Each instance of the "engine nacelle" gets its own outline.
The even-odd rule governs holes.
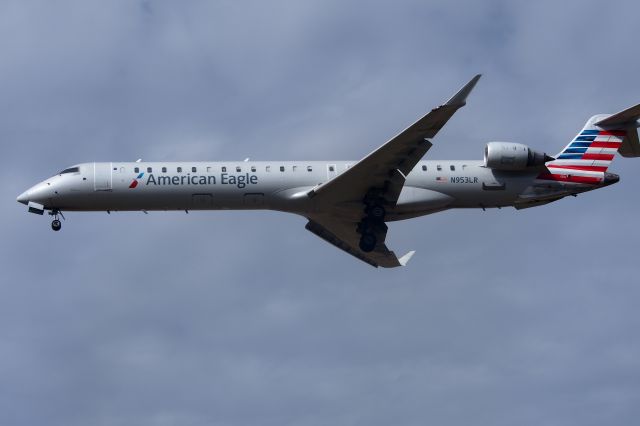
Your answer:
[[[527,146],[523,144],[507,142],[490,142],[486,144],[484,155],[484,162],[486,167],[498,170],[515,171],[544,166],[546,162],[554,160],[555,159],[544,153],[540,153],[531,149]]]

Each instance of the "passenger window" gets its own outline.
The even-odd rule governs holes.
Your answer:
[[[427,166],[426,165],[422,165],[422,169],[423,171],[427,171]]]
[[[135,167],[134,170],[135,173],[139,173],[139,167]]]
[[[152,168],[150,167],[148,167],[147,170],[148,173],[152,173]]]
[[[280,166],[280,171],[283,172],[285,171],[285,167],[284,166]]]
[[[307,170],[308,172],[312,172],[312,166],[307,166]]]
[[[329,171],[333,172],[335,171],[335,167],[333,166],[329,166]]]
[[[437,171],[442,171],[442,166],[441,165],[437,165]]]
[[[165,173],[167,172],[167,168],[166,167],[162,167],[162,172]]]
[[[194,173],[198,170],[197,169],[196,167],[192,167],[191,171],[192,169],[192,173],[193,171]]]
[[[455,166],[454,165],[450,165],[450,169],[451,171],[455,171]]]
[[[182,173],[182,167],[177,167],[177,171],[178,173]]]
[[[241,167],[239,166],[236,167],[236,172],[239,172],[237,173],[241,172]]]
[[[254,166],[251,167],[251,172],[256,172],[256,167]]]

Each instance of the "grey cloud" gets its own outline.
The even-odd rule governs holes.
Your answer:
[[[623,178],[613,187],[532,210],[454,211],[391,225],[390,244],[396,251],[418,250],[410,266],[401,270],[372,270],[304,231],[302,218],[270,212],[151,213],[69,213],[62,233],[53,234],[46,219],[27,214],[14,198],[26,187],[65,166],[82,161],[144,159],[359,159],[448,96],[476,72],[485,74],[469,102],[436,138],[431,158],[480,158],[486,140],[518,140],[553,154],[575,134],[591,114],[616,111],[638,102],[634,48],[636,3],[554,2],[289,2],[271,2],[83,2],[7,1],[0,8],[0,136],[3,148],[0,190],[3,194],[0,305],[0,424],[232,424],[525,424],[635,424],[639,402],[637,285],[637,166],[633,160],[617,159],[613,167]]]

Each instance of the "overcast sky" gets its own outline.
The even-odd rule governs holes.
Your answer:
[[[69,213],[60,233],[51,232],[49,218],[30,214],[14,198],[25,189],[72,164],[91,161],[178,160],[359,159],[444,100],[476,73],[485,74],[467,103],[434,140],[428,159],[480,159],[487,140],[519,141],[551,154],[558,152],[594,113],[613,113],[640,102],[638,1],[252,1],[62,1],[0,0],[1,267],[0,292],[0,424],[5,425],[462,425],[634,425],[640,417],[639,258],[640,160],[618,158],[611,167],[622,179],[612,187],[530,210],[451,211],[391,225],[387,244],[398,252],[418,251],[406,268],[376,271],[304,230],[304,219],[275,212],[107,213]]]

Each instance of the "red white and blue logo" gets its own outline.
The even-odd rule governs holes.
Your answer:
[[[144,172],[140,172],[137,177],[133,180],[129,186],[130,189],[136,188],[138,185],[138,180],[142,178],[144,174]]]
[[[626,130],[603,130],[586,128],[581,131],[567,147],[558,155],[557,159],[547,164],[550,173],[541,174],[538,179],[586,184],[598,184],[602,182],[604,175],[625,138]]]

